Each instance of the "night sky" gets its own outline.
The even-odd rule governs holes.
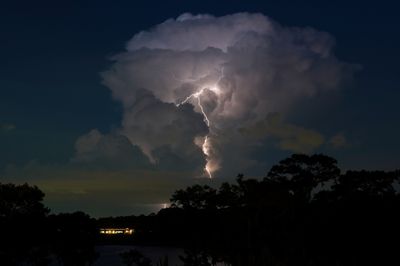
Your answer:
[[[0,9],[1,48],[0,83],[0,182],[37,184],[46,194],[46,204],[55,212],[82,210],[94,216],[139,214],[158,210],[174,190],[196,182],[212,184],[234,179],[239,172],[249,177],[263,177],[273,164],[293,153],[323,153],[338,159],[341,169],[394,169],[400,166],[400,130],[398,102],[400,98],[400,25],[398,17],[399,7],[390,2],[346,1],[224,1],[98,1],[10,1],[2,3]],[[209,180],[205,165],[213,178]]]

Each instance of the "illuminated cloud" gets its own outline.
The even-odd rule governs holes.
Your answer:
[[[75,154],[71,160],[72,164],[90,165],[103,168],[125,169],[127,167],[132,167],[139,169],[147,168],[151,165],[146,157],[137,146],[132,145],[127,137],[119,134],[103,134],[97,130],[91,130],[90,132],[78,138],[75,144]]]
[[[168,149],[174,154],[190,158],[196,158],[201,151],[195,144],[193,140],[199,135],[203,135],[207,134],[207,128],[203,121],[203,117],[198,113],[194,111],[192,106],[186,105],[181,108],[177,108],[174,104],[161,101],[157,98],[148,90],[143,89],[135,91],[136,99],[130,106],[125,108],[124,117],[122,125],[121,133],[127,136],[133,144],[138,145],[153,163],[162,163],[160,156]]]
[[[239,129],[244,130],[258,123],[265,123],[267,133],[278,141],[277,146],[284,150],[297,151],[311,151],[323,144],[323,137],[317,132],[278,121],[265,121],[265,117],[272,113],[290,114],[302,100],[339,89],[343,83],[351,79],[356,66],[339,61],[332,53],[334,38],[327,33],[310,28],[285,27],[261,14],[239,13],[220,17],[184,14],[175,19],[170,19],[148,30],[134,35],[127,45],[125,52],[115,56],[113,66],[103,74],[103,82],[112,91],[114,98],[122,102],[124,110],[121,133],[127,136],[133,145],[138,145],[152,162],[161,161],[155,151],[167,147],[173,155],[190,157],[204,150],[206,136],[208,142],[206,160],[222,173],[225,165],[234,165],[238,167],[251,166],[254,160],[249,157],[252,149],[257,149],[258,138],[254,138],[252,134],[240,134]],[[184,105],[179,105],[192,94],[200,92],[201,107],[197,98],[192,97]],[[202,110],[211,124],[207,127]]]

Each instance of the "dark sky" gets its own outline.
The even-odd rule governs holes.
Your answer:
[[[195,182],[204,182],[191,176],[191,172],[174,159],[170,150],[157,149],[154,153],[162,159],[156,164],[152,164],[135,143],[120,130],[125,110],[120,99],[113,99],[111,89],[103,84],[101,73],[110,69],[114,63],[109,58],[124,51],[127,43],[138,32],[151,29],[156,25],[187,12],[194,14],[210,14],[218,17],[240,12],[261,13],[285,27],[311,27],[330,34],[335,39],[334,54],[339,61],[358,65],[351,81],[344,84],[337,93],[329,93],[298,103],[293,111],[284,116],[292,124],[285,126],[286,130],[311,129],[324,137],[324,143],[307,152],[322,152],[337,158],[342,169],[392,169],[400,167],[400,130],[398,102],[400,98],[400,33],[397,4],[387,1],[237,1],[151,1],[62,1],[3,1],[0,7],[1,56],[0,77],[0,182],[27,182],[39,185],[46,193],[46,202],[55,212],[81,209],[93,215],[116,215],[146,212],[157,209],[174,189]],[[262,162],[261,167],[243,171],[250,176],[262,176],[271,165],[296,150],[278,149],[273,138],[263,141],[262,148],[251,150],[252,159]],[[97,162],[80,157],[78,140],[88,135],[92,138],[102,139],[102,146],[92,151]],[[114,159],[114,153],[101,158],[97,155],[111,146],[119,151]],[[221,175],[219,181],[235,177]],[[196,164],[195,160],[187,163],[188,167]]]

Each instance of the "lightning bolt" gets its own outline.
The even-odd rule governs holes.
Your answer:
[[[224,76],[224,70],[225,69],[221,68],[220,73],[221,73],[219,77],[213,86],[208,87],[204,87],[197,91],[198,92],[193,93],[188,96],[181,102],[175,105],[178,107],[186,103],[190,100],[192,99],[196,99],[197,100],[197,104],[203,116],[204,121],[207,125],[209,129],[211,124],[211,123],[204,109],[201,101],[201,97],[203,93],[207,90],[213,91],[214,92],[218,95],[220,91],[219,92],[218,84],[222,79]],[[211,180],[212,177],[212,170],[210,164],[211,146],[209,135],[206,135],[203,142],[202,147],[203,154],[206,156],[206,162],[207,162],[204,168],[205,171]]]
[[[205,112],[203,107],[201,103],[201,99],[200,97],[205,90],[209,88],[202,88],[201,90],[188,96],[185,100],[178,104],[175,105],[178,107],[183,104],[187,103],[191,98],[193,98],[197,99],[197,104],[200,109],[201,112],[208,127],[210,127],[210,120],[209,120],[207,115]]]
[[[203,153],[206,155],[206,160],[207,162],[204,168],[204,169],[207,173],[210,179],[212,178],[212,173],[209,163],[210,165],[210,158],[209,160],[210,152],[210,147],[211,149],[209,142],[209,138],[207,134],[206,136],[203,143],[202,148]]]

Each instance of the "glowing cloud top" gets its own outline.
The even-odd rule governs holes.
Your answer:
[[[248,156],[259,140],[272,135],[285,143],[281,148],[301,147],[308,151],[318,146],[324,139],[315,132],[290,125],[284,125],[279,114],[291,112],[299,101],[330,90],[338,89],[342,83],[351,77],[356,67],[340,61],[332,54],[333,38],[327,33],[308,28],[285,28],[262,14],[239,13],[220,17],[184,14],[175,19],[170,19],[148,30],[136,34],[127,44],[126,51],[114,57],[115,62],[111,69],[103,73],[104,84],[110,88],[115,98],[123,103],[124,115],[120,132],[128,137],[133,144],[138,145],[153,163],[159,162],[166,153],[186,159],[199,167],[195,171],[202,172],[205,164],[205,172],[210,176],[218,170],[224,170],[224,164],[229,164],[233,172],[256,163]],[[313,139],[298,137],[296,132],[312,135]],[[288,134],[285,130],[294,131]]]

